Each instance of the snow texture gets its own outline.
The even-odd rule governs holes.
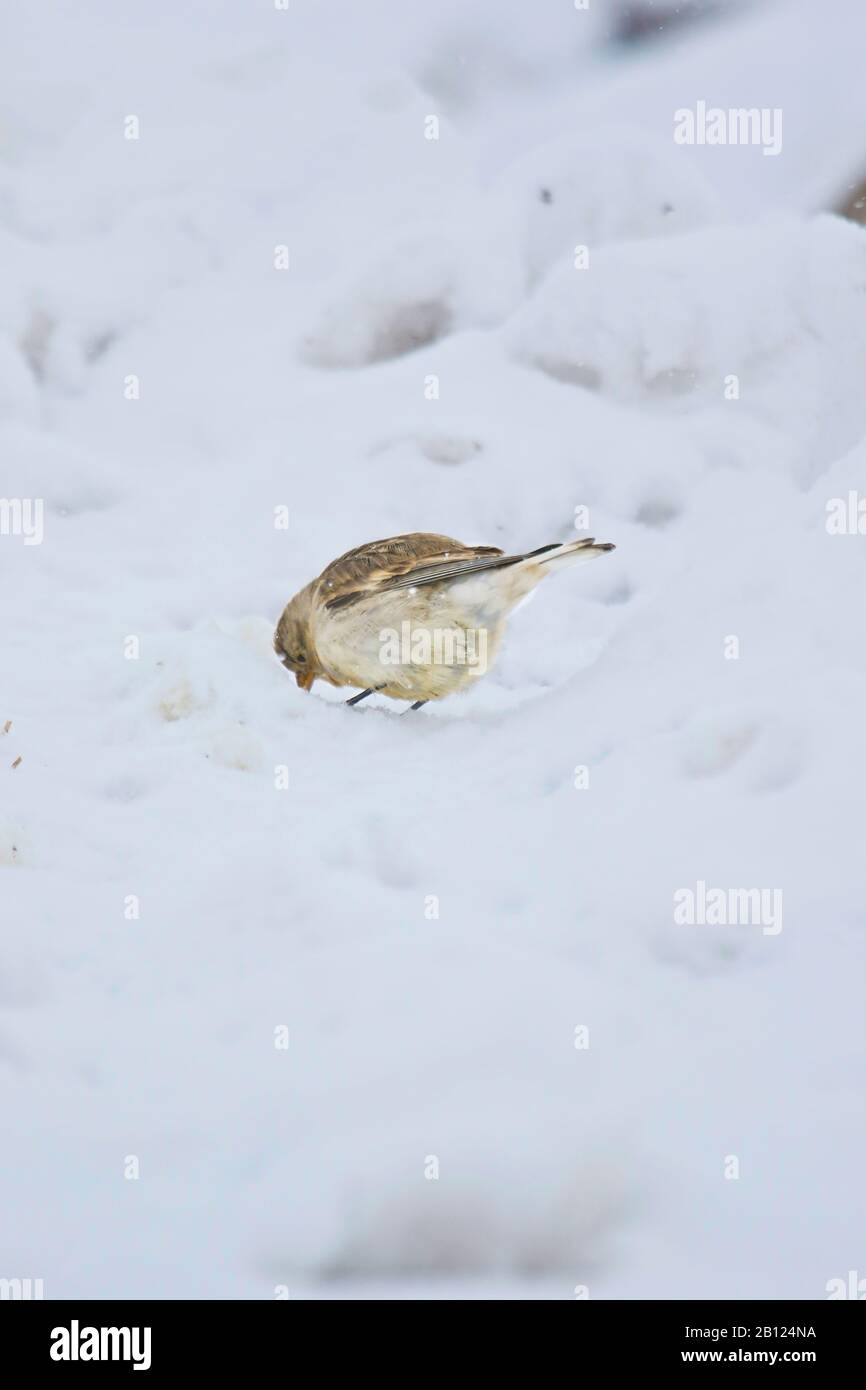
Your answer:
[[[866,232],[828,215],[838,189],[862,171],[865,104],[859,0],[726,5],[646,44],[617,44],[611,9],[543,3],[255,5],[44,1],[7,24],[0,65],[0,496],[44,501],[39,545],[8,521],[1,536],[0,762],[0,1102],[4,1119],[0,1277],[43,1277],[48,1297],[430,1297],[661,1297],[816,1298],[863,1259],[866,910],[862,890],[866,541],[855,510],[866,489]],[[513,617],[500,664],[468,694],[407,716],[380,697],[346,710],[344,690],[298,691],[270,649],[274,622],[290,596],[349,546],[415,529],[518,550],[591,532],[617,551],[549,581]],[[783,150],[677,146],[673,111],[697,103],[783,109]],[[782,890],[780,923],[681,924],[674,895],[697,888]],[[827,527],[834,498],[848,506],[848,531]]]

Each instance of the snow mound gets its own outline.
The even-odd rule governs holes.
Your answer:
[[[390,245],[359,272],[353,272],[304,335],[300,355],[312,365],[331,367],[359,367],[394,359],[436,342],[456,330],[499,322],[515,303],[515,263],[487,246],[469,223],[459,238],[449,232],[414,234],[406,231],[393,237]]]
[[[435,241],[411,240],[397,242],[390,254],[380,257],[330,302],[303,341],[303,355],[311,364],[331,367],[362,366],[394,358],[439,340],[455,326],[456,247]]]
[[[353,1202],[351,1218],[339,1246],[322,1262],[319,1272],[329,1277],[354,1278],[378,1275],[446,1275],[499,1272],[526,1277],[554,1271],[590,1273],[604,1260],[617,1225],[628,1205],[613,1155],[608,1164],[594,1166],[576,1154],[571,1159],[574,1176],[569,1183],[560,1174],[529,1197],[515,1219],[512,1194],[527,1169],[497,1162],[496,1152],[487,1152],[485,1165],[473,1181],[464,1178],[457,1191],[429,1180],[423,1186],[401,1175],[389,1184],[389,1190]],[[476,1155],[486,1154],[483,1135],[477,1134]]]
[[[557,265],[506,328],[506,340],[515,357],[559,380],[593,388],[621,402],[684,411],[725,409],[735,429],[740,411],[748,419],[797,440],[798,474],[851,446],[866,428],[866,395],[856,389],[866,374],[866,231],[824,215],[805,223],[784,223],[747,229],[703,230],[676,239],[608,246],[593,254],[586,269]]]
[[[430,462],[440,465],[455,466],[466,464],[482,452],[484,445],[478,436],[481,431],[471,434],[467,432],[464,425],[456,423],[450,429],[444,423],[438,427],[419,425],[409,425],[372,444],[368,452],[371,458],[398,451],[417,452]]]
[[[124,494],[123,488],[104,460],[93,458],[82,449],[74,447],[53,433],[22,421],[0,424],[0,452],[15,459],[15,476],[18,495],[42,499],[47,513],[72,518],[85,514],[103,512],[113,507]]]
[[[509,177],[519,211],[521,244],[529,282],[534,285],[555,262],[567,257],[570,262],[578,245],[594,249],[615,241],[661,237],[695,229],[719,218],[718,200],[711,186],[693,163],[688,163],[671,143],[627,128],[594,129],[592,137],[565,137],[536,148],[522,158]]]
[[[139,654],[126,662],[123,674],[112,678],[112,687],[121,698],[118,738],[151,741],[165,748],[181,749],[184,758],[194,751],[217,765],[239,771],[262,773],[268,766],[269,716],[284,714],[287,680],[273,653],[273,626],[267,619],[253,617],[241,619],[205,619],[188,633],[143,635]],[[139,788],[123,779],[106,787],[107,796],[123,801],[137,799]]]

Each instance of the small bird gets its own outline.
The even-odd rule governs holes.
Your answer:
[[[510,555],[493,546],[469,546],[441,534],[414,533],[367,543],[339,557],[287,603],[274,634],[274,650],[302,689],[308,692],[316,679],[362,689],[345,703],[355,704],[376,691],[395,699],[412,701],[412,709],[465,688],[488,669],[499,649],[508,614],[551,570],[594,558],[615,546],[589,538],[550,544],[524,554]]]

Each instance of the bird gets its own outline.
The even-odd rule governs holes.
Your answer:
[[[495,546],[468,545],[444,535],[419,532],[368,542],[335,559],[285,605],[274,634],[274,651],[302,690],[309,692],[317,678],[337,687],[360,688],[346,703],[353,706],[377,691],[393,699],[412,702],[412,709],[468,688],[496,660],[509,612],[552,570],[592,559],[616,547],[591,537],[552,543],[521,554],[507,554]]]

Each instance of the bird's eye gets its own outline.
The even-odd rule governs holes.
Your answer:
[[[293,659],[296,665],[304,665],[307,659],[305,651],[299,650]]]

